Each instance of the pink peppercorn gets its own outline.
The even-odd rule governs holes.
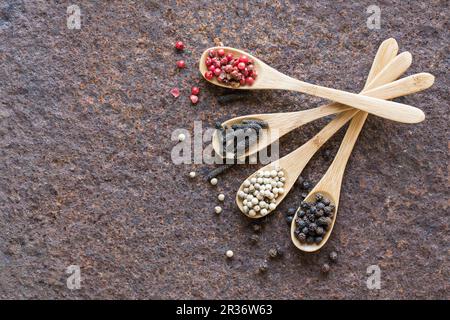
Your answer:
[[[176,49],[181,51],[184,50],[185,46],[183,42],[182,41],[178,41],[175,43],[175,47]]]
[[[247,56],[245,55],[241,55],[239,58],[239,62],[241,62],[245,63],[245,64],[249,62],[249,60]]]
[[[239,62],[237,66],[239,70],[244,70],[246,66],[247,65],[243,62]]]
[[[191,94],[190,99],[193,104],[197,104],[197,103],[199,99],[197,95],[192,95]]]
[[[215,72],[213,71],[217,68],[213,65],[212,65],[208,67],[208,70],[212,72]]]
[[[233,54],[229,53],[226,55],[226,57],[228,61],[232,61],[233,59]]]
[[[194,95],[198,95],[200,91],[199,87],[194,86],[194,87],[191,88],[191,94]]]
[[[178,68],[185,68],[186,65],[184,60],[178,60],[176,64]]]
[[[215,76],[217,76],[217,77],[221,74],[222,70],[220,68],[216,68],[214,71]]]
[[[205,75],[204,75],[207,80],[212,80],[214,76],[213,72],[209,71],[205,72]]]
[[[253,85],[254,81],[255,80],[251,77],[247,77],[245,80],[245,83],[250,86]]]

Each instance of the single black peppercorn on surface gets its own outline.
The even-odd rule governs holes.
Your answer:
[[[323,195],[319,193],[315,195],[315,201],[310,203],[303,201],[301,202],[300,207],[297,213],[297,217],[295,221],[296,228],[294,233],[299,241],[303,243],[314,244],[312,243],[319,244],[322,242],[325,235],[330,229],[332,222],[332,218],[336,207],[330,203],[332,202]]]

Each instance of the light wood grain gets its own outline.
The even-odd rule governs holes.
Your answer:
[[[205,62],[209,50],[214,49],[223,48],[226,52],[230,52],[237,56],[244,54],[253,59],[259,75],[252,86],[241,86],[236,89],[243,90],[272,89],[292,90],[324,98],[350,106],[373,114],[381,117],[404,123],[415,123],[423,121],[425,117],[424,113],[420,109],[403,104],[372,97],[347,92],[311,84],[290,77],[280,72],[269,66],[257,58],[241,50],[228,47],[214,47],[206,50],[202,55],[199,64],[199,69],[203,76],[207,70]],[[207,81],[219,86],[231,88],[219,83],[215,78]]]

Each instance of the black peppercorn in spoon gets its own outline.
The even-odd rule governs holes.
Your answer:
[[[298,209],[295,215],[291,227],[291,239],[296,247],[303,251],[310,252],[316,251],[323,247],[328,240],[333,229],[336,219],[339,202],[340,193],[343,176],[347,162],[368,114],[365,112],[357,112],[353,117],[338,151],[335,158],[323,177],[307,196],[304,201],[309,203],[314,201],[316,195],[320,193],[325,197],[331,200],[335,208],[331,223],[321,242],[316,244],[300,242],[295,233],[296,223],[299,211]],[[434,76],[425,73],[424,84],[425,88],[429,87],[434,83]],[[366,81],[366,88],[378,80],[382,79],[381,73],[374,78],[370,84]],[[376,55],[382,55],[385,49],[382,45]],[[374,65],[378,62],[375,58]],[[392,61],[385,69],[393,63]],[[375,65],[372,69],[376,69]]]
[[[216,85],[229,88],[228,86],[218,82],[215,78],[207,80],[204,73],[208,72],[205,62],[210,50],[222,49],[227,53],[231,53],[237,56],[245,55],[254,61],[254,65],[258,73],[258,77],[251,86],[241,86],[237,89],[255,90],[256,89],[277,89],[297,91],[327,99],[347,105],[378,116],[396,121],[406,123],[417,123],[423,121],[425,117],[424,113],[420,109],[403,104],[371,97],[361,95],[324,87],[311,84],[295,79],[284,74],[269,66],[257,58],[243,51],[229,47],[216,47],[205,50],[200,59],[199,65],[199,69],[206,80]]]

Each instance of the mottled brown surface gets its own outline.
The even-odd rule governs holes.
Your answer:
[[[374,2],[330,1],[284,1],[243,4],[170,1],[74,1],[64,2],[5,0],[0,6],[0,298],[215,298],[278,298],[282,299],[325,298],[449,298],[448,163],[448,129],[449,46],[448,1],[377,1],[382,10],[381,31],[366,28],[366,7]],[[283,212],[299,203],[300,190],[294,190],[266,223],[259,244],[253,246],[248,240],[252,233],[248,220],[239,214],[232,200],[241,181],[258,166],[241,166],[232,169],[214,188],[198,178],[190,181],[186,173],[205,166],[173,165],[169,153],[175,143],[169,138],[176,127],[192,130],[194,120],[202,120],[205,127],[217,120],[257,112],[291,111],[315,107],[322,100],[291,92],[258,92],[244,100],[220,106],[215,99],[224,90],[204,83],[195,67],[202,50],[213,45],[217,36],[227,45],[246,49],[281,71],[317,84],[358,92],[361,88],[379,43],[390,36],[396,38],[402,50],[411,51],[414,62],[408,74],[424,71],[434,73],[437,82],[430,90],[397,100],[424,109],[428,119],[419,125],[405,125],[370,116],[351,157],[344,180],[337,224],[328,244],[320,253],[307,255],[296,250],[290,242]],[[302,144],[327,122],[323,119],[297,130],[281,140],[282,155]],[[73,263],[82,266],[82,290],[67,290],[65,268]],[[375,263],[382,269],[382,290],[372,292],[366,288],[366,268]],[[68,30],[66,26],[66,5],[76,3],[82,10],[82,30]],[[275,243],[284,248],[285,254],[281,260],[270,261],[266,277],[254,272]],[[329,163],[319,153],[307,168],[304,175],[317,182]],[[326,277],[318,271],[332,249],[339,251],[339,261]],[[189,88],[196,83],[201,87],[200,103],[193,108],[189,101]],[[219,190],[227,195],[222,216],[212,213]],[[186,42],[188,51],[175,55],[173,45],[178,38]],[[335,152],[342,137],[342,131],[325,146]],[[179,56],[186,60],[188,68],[179,72],[174,67]],[[235,251],[235,259],[227,262],[223,253],[229,248]],[[175,100],[168,91],[178,85],[182,95]]]

